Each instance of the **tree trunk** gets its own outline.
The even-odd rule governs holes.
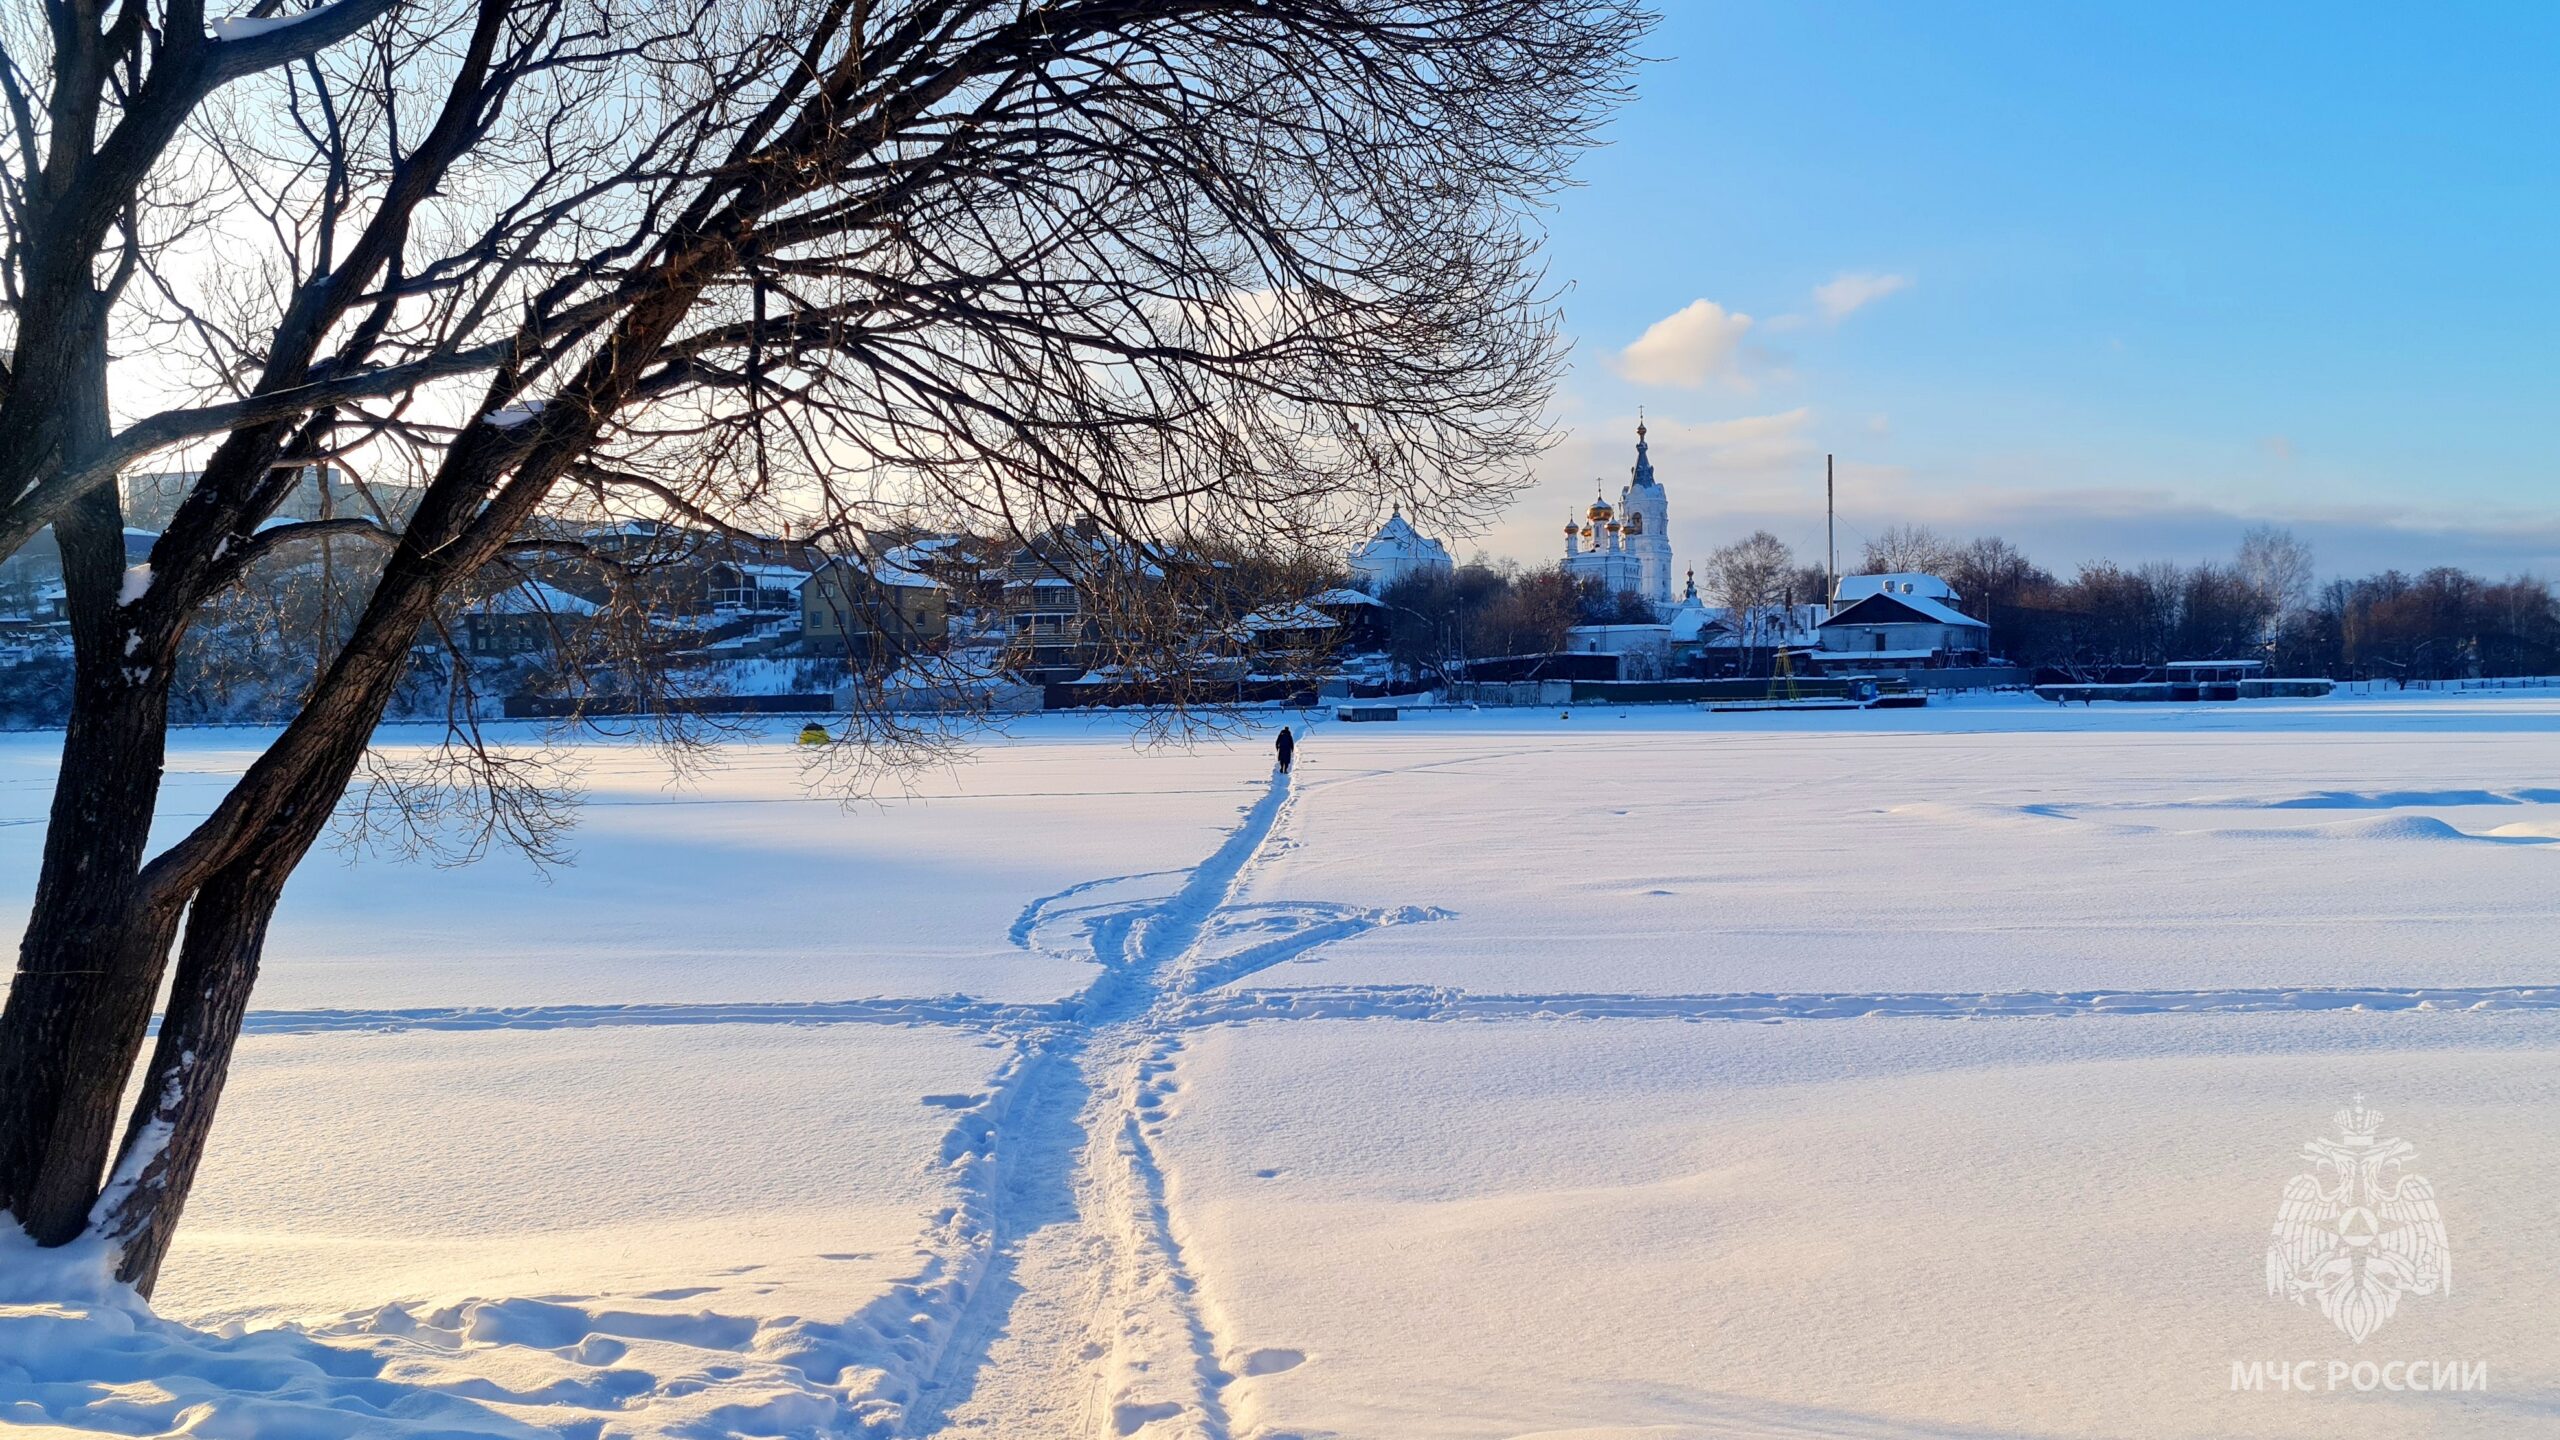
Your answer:
[[[257,975],[270,919],[291,866],[252,866],[226,868],[198,891],[190,908],[167,1009],[114,1175],[92,1211],[91,1227],[118,1249],[117,1275],[147,1297],[154,1285],[203,1155]]]
[[[147,901],[137,884],[164,764],[167,669],[154,648],[133,644],[130,614],[118,601],[124,573],[120,510],[111,491],[83,497],[58,529],[73,617],[77,678],[36,893],[0,1027],[0,1201],[41,1244],[61,1244],[81,1234],[109,1152],[124,1090],[140,1051],[178,917],[175,905]]]

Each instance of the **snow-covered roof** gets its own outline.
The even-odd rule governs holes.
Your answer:
[[[1609,623],[1580,624],[1568,627],[1569,633],[1638,632],[1666,631],[1669,627],[1665,622],[1623,622]]]
[[[1305,601],[1288,605],[1268,608],[1248,614],[1239,622],[1242,629],[1250,633],[1327,629],[1337,627],[1338,621]]]
[[[1445,548],[1438,542],[1422,535],[1401,514],[1399,509],[1353,556],[1354,562],[1409,562],[1426,561],[1448,563],[1450,558]]]
[[[1959,598],[1953,587],[1943,578],[1921,572],[1889,572],[1840,577],[1836,585],[1834,599],[1843,606],[1878,593],[1891,594],[1897,598],[1920,597],[1951,603]]]
[[[880,586],[914,589],[939,589],[942,583],[930,573],[915,567],[917,546],[901,546],[875,558],[854,554],[833,557],[815,571],[798,577],[803,588],[824,579],[830,569],[845,569],[863,574]]]
[[[1672,641],[1681,644],[1697,643],[1709,636],[1729,629],[1722,613],[1697,604],[1682,604],[1672,612],[1667,621]]]
[[[1144,550],[1115,536],[1086,535],[1069,526],[1059,526],[1038,537],[1016,555],[1017,564],[1023,557],[1051,567],[1053,575],[1065,563],[1067,551],[1078,549],[1102,557],[1106,563],[1131,570],[1148,579],[1162,579],[1166,573],[1162,566]]]
[[[1678,643],[1700,643],[1716,648],[1741,647],[1746,621],[1727,607],[1710,606],[1685,598],[1666,618]],[[1753,638],[1754,647],[1808,642],[1825,608],[1816,604],[1799,604],[1792,609],[1778,604],[1757,608]]]
[[[940,565],[949,566],[953,561],[966,558],[965,544],[968,537],[957,535],[934,535],[889,547],[867,561],[868,568],[885,583],[912,585],[935,585],[939,583],[928,571],[927,566]],[[981,578],[1001,577],[1001,569],[982,572]]]
[[[1964,614],[1938,599],[1922,595],[1873,593],[1820,622],[1822,626],[1903,623],[1931,623],[1972,628],[1987,629],[1985,622]]]
[[[779,581],[795,587],[809,577],[810,571],[803,567],[781,564],[724,560],[717,563],[747,578],[762,581]]]
[[[548,614],[586,616],[596,614],[597,604],[571,593],[537,581],[527,581],[487,597],[478,608],[483,612],[494,614]]]
[[[1383,607],[1384,602],[1361,590],[1349,588],[1335,588],[1323,591],[1308,597],[1304,603],[1313,606],[1354,606]]]

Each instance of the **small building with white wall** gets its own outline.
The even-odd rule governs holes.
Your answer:
[[[1816,627],[1820,658],[1825,661],[1909,667],[1971,666],[1983,663],[1989,652],[1987,624],[1956,609],[1957,593],[1943,578],[1913,572],[1842,577],[1835,591],[1836,610]]]
[[[1565,649],[1572,653],[1614,656],[1618,661],[1617,679],[1662,679],[1670,669],[1674,628],[1669,622],[1577,625],[1567,629]]]

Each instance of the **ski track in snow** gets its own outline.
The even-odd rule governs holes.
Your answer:
[[[2226,989],[1968,992],[1598,992],[1478,993],[1447,986],[1327,986],[1200,993],[1386,925],[1449,918],[1430,907],[1289,909],[1316,917],[1226,957],[1207,957],[1192,974],[1196,983],[1151,1015],[1157,1030],[1171,1032],[1207,1025],[1302,1019],[1441,1021],[1534,1019],[1794,1021],[1924,1017],[1972,1019],[2296,1011],[2495,1011],[2560,1009],[2560,987],[2271,987]],[[946,1026],[1015,1035],[1078,1020],[1076,1000],[1034,1005],[985,1004],[952,997],[934,1000],[532,1006],[254,1012],[244,1028],[256,1035],[360,1032],[516,1030],[737,1024]],[[1248,906],[1240,914],[1281,908]]]
[[[1777,1022],[1876,1018],[2055,1018],[2098,1015],[2241,1014],[2281,1011],[2560,1010],[2560,988],[2283,988],[2139,991],[1940,993],[1481,994],[1437,986],[1345,986],[1246,990],[1193,998],[1176,1007],[1167,1018],[1183,1027],[1284,1019],[1361,1019],[1439,1021],[1663,1019],[1693,1021]]]
[[[817,1025],[867,1024],[943,1026],[1009,1032],[1064,1018],[1069,1002],[1034,1005],[990,1004],[955,995],[937,998],[755,1003],[747,1002],[532,1005],[528,1006],[286,1010],[253,1012],[245,1019],[244,1032],[252,1035],[362,1032],[518,1030],[746,1024]]]
[[[2305,1010],[2560,1010],[2560,988],[2317,988],[1973,993],[1476,993],[1440,986],[1233,987],[1254,975],[1380,928],[1450,918],[1434,908],[1239,901],[1237,890],[1286,829],[1294,786],[1279,775],[1199,866],[1085,880],[1027,905],[1007,936],[1015,947],[1093,966],[1081,993],[1044,1004],[993,1004],[962,995],[779,1003],[605,1004],[252,1012],[251,1035],[695,1025],[886,1025],[959,1027],[995,1037],[1009,1052],[981,1094],[930,1098],[954,1111],[934,1165],[948,1173],[956,1199],[931,1219],[922,1268],[841,1323],[793,1319],[769,1335],[741,1317],[735,1342],[808,1377],[789,1414],[767,1405],[712,1412],[711,1429],[808,1426],[880,1437],[1049,1434],[1104,1440],[1229,1440],[1226,1386],[1290,1352],[1240,1353],[1221,1343],[1187,1266],[1155,1145],[1180,1093],[1174,1065],[1187,1033],[1203,1027],[1305,1020],[1443,1022],[1630,1020],[1778,1023],[1880,1018],[2030,1019]],[[396,1333],[447,1347],[471,1341],[581,1346],[662,1321],[506,1299],[416,1315],[397,1305],[314,1333],[350,1337]],[[2261,808],[2363,808],[2401,797],[2337,793],[2253,802]],[[1307,785],[1309,791],[1373,778],[1361,773]]]

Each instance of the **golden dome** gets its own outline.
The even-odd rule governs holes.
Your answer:
[[[1595,523],[1609,521],[1615,512],[1604,500],[1596,499],[1588,512],[1588,518]]]

